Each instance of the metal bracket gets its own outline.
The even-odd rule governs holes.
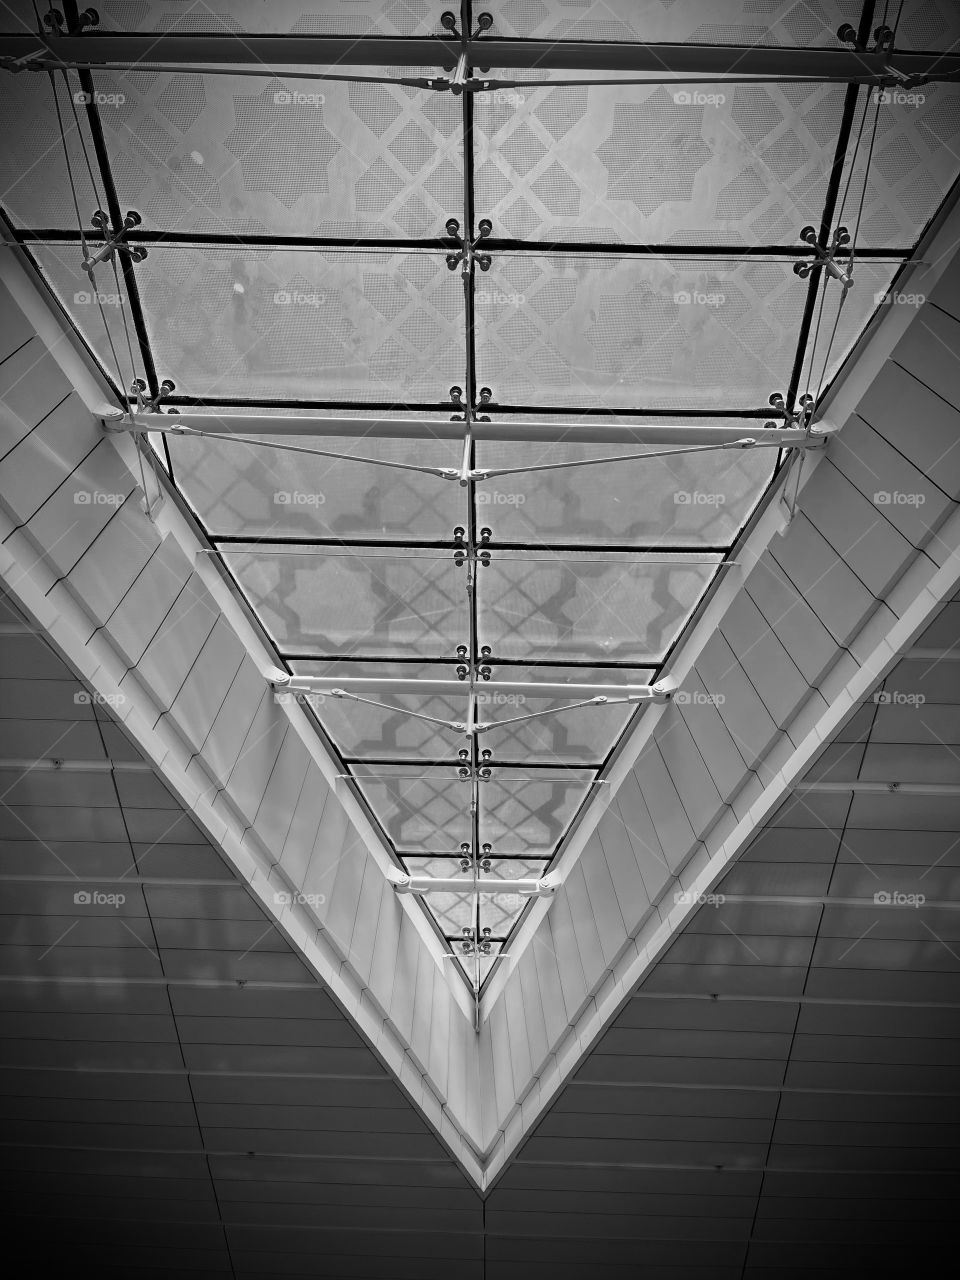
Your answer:
[[[795,262],[793,268],[795,275],[806,279],[817,266],[823,267],[836,279],[840,282],[845,291],[854,284],[852,275],[840,267],[837,261],[838,257],[850,243],[850,234],[847,228],[839,226],[834,233],[833,239],[828,248],[822,247],[819,243],[816,230],[811,226],[806,226],[801,230],[799,238],[813,248],[816,260],[812,262],[804,261]],[[850,254],[848,249],[847,254],[849,260]]]
[[[157,396],[152,399],[146,398],[147,385],[144,379],[137,377],[131,382],[131,393],[137,397],[142,411],[153,413],[161,413],[161,403],[176,389],[174,381],[165,378],[160,384]],[[175,407],[168,406],[166,412],[170,414],[178,414],[179,410]]]
[[[492,222],[488,219],[481,219],[478,225],[478,233],[474,242],[466,242],[461,231],[460,223],[457,219],[449,218],[445,225],[448,236],[459,243],[458,251],[446,255],[446,263],[449,270],[454,271],[462,262],[464,274],[468,274],[471,267],[475,264],[483,272],[489,271],[492,261],[490,255],[478,251],[481,242],[492,234]]]
[[[76,35],[87,27],[99,26],[100,20],[98,10],[89,8],[78,14],[76,25],[68,27],[64,15],[58,10],[52,8],[43,16],[43,22],[47,29],[58,34]]]
[[[83,259],[82,267],[92,277],[94,268],[102,262],[112,259],[116,252],[123,252],[134,262],[140,262],[147,257],[147,249],[142,246],[133,246],[126,243],[125,237],[128,232],[141,224],[143,218],[135,211],[131,210],[125,215],[122,228],[116,232],[111,232],[108,214],[99,208],[91,218],[92,224],[104,238],[104,244],[95,252]]]
[[[881,25],[875,28],[873,35],[876,43],[873,48],[861,43],[856,30],[851,23],[845,23],[837,30],[837,38],[843,43],[852,45],[859,53],[892,55],[894,51],[894,31],[888,25]],[[899,86],[904,88],[927,83],[930,77],[923,75],[909,76],[886,62],[883,69],[883,77],[879,83],[880,87],[889,86]]]
[[[769,397],[769,404],[782,415],[788,427],[808,431],[811,425],[812,417],[816,404],[814,396],[808,393],[799,397],[793,410],[787,410],[784,393],[776,392]],[[821,436],[811,435],[808,447],[819,448],[824,447],[828,438],[825,433]],[[766,427],[775,427],[773,422],[765,424]]]
[[[475,769],[471,763],[471,753],[469,749],[463,747],[458,753],[458,758],[460,762],[458,769],[458,777],[460,781],[470,781],[485,782],[490,780],[492,776],[492,769],[495,765],[492,751],[488,749],[480,750],[479,755],[479,762]]]
[[[490,665],[483,660],[490,658],[492,652],[490,646],[481,646],[480,651],[480,662],[475,664],[470,660],[468,647],[464,645],[459,645],[456,650],[456,655],[459,661],[456,670],[457,680],[467,682],[472,676],[474,680],[489,681],[492,673]]]
[[[453,556],[456,567],[463,567],[468,561],[477,563],[484,567],[489,566],[491,559],[491,554],[489,550],[477,549],[469,547],[466,540],[466,529],[462,526],[457,526],[453,532],[453,539],[455,546]],[[488,544],[492,535],[492,529],[485,527],[479,531],[479,541],[482,549]]]

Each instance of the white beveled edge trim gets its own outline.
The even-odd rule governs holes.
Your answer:
[[[766,500],[742,542],[735,545],[731,555],[737,563],[725,573],[688,634],[669,662],[667,674],[682,684],[741,589],[747,576],[777,534],[789,527],[782,499],[785,491],[793,493],[794,469],[790,468]],[[888,306],[837,386],[825,400],[829,414],[817,424],[820,430],[836,433],[855,409],[918,313],[907,306]],[[551,871],[562,883],[576,863],[610,803],[649,740],[666,707],[662,703],[646,707],[632,732],[622,741],[606,777],[609,785],[598,789],[563,846]],[[923,284],[930,292],[956,255],[960,238],[960,182],[918,246],[915,257],[906,264],[897,290],[909,281]],[[483,993],[480,1008],[481,1025],[486,1021],[525,948],[529,945],[551,905],[550,898],[535,901],[523,919],[506,955],[498,960],[497,967]],[[798,491],[802,492],[829,449],[804,453]]]

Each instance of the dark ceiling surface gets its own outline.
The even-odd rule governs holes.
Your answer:
[[[3,759],[2,862],[3,1189],[11,1216],[34,1223],[32,1275],[71,1271],[134,1275],[531,1278],[662,1277],[667,1280],[931,1273],[956,1197],[960,980],[960,799],[956,796],[813,789],[794,795],[715,888],[723,902],[705,901],[563,1090],[484,1202],[415,1108],[118,727],[112,708],[96,704],[49,646],[9,604],[0,625]],[[960,782],[960,597],[955,598],[827,749],[806,783]]]

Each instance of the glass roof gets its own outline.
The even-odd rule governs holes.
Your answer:
[[[407,874],[464,883],[419,898],[470,983],[485,980],[531,899],[513,891],[472,893],[473,875],[528,882],[546,875],[578,815],[603,786],[610,758],[643,709],[620,699],[585,706],[600,688],[654,683],[784,460],[775,447],[675,453],[652,443],[611,443],[612,425],[724,426],[749,435],[797,410],[805,393],[818,401],[883,301],[960,172],[960,92],[943,83],[879,100],[871,88],[819,82],[604,83],[611,73],[507,68],[481,73],[524,84],[457,94],[395,83],[399,78],[451,76],[450,67],[332,67],[362,78],[346,84],[263,66],[171,69],[174,52],[160,44],[150,67],[0,77],[0,188],[4,218],[127,405],[155,401],[164,378],[163,410],[239,416],[285,415],[290,431],[270,436],[151,435],[158,457],[289,671],[352,692],[305,694],[319,731]],[[494,36],[557,41],[612,40],[839,48],[839,25],[862,20],[860,0],[667,2],[659,0],[489,2]],[[235,0],[219,9],[172,0],[128,4],[99,5],[104,32],[431,36],[441,34],[442,5]],[[896,29],[899,49],[948,49],[960,34],[955,6],[907,0]],[[852,289],[818,269],[799,232],[810,225],[828,246],[840,226],[856,237]],[[91,215],[139,215],[122,250],[87,274],[81,258],[104,243]],[[483,420],[554,424],[543,438],[490,439]],[[37,29],[32,2],[0,7],[0,30]],[[304,435],[301,416],[351,418],[343,434]],[[383,420],[409,423],[409,438],[383,430]]]

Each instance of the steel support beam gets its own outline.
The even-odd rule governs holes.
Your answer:
[[[429,679],[377,677],[310,677],[277,671],[271,680],[277,693],[307,693],[334,696],[337,690],[358,693],[363,691],[413,695],[442,694],[466,698],[471,691],[468,681]],[[673,695],[677,684],[666,679],[653,685],[586,684],[559,682],[511,681],[491,679],[478,684],[475,691],[483,706],[485,695],[500,696],[500,700],[510,697],[579,698],[601,696],[639,702],[667,702]]]
[[[284,436],[310,438],[331,436],[372,439],[442,439],[462,441],[464,437],[464,422],[416,419],[291,416],[275,413],[249,415],[185,412],[170,414],[134,413],[126,417],[113,406],[104,405],[99,414],[108,430],[138,434],[160,431],[170,434],[202,433],[243,437]],[[516,420],[471,423],[475,441],[532,441],[536,442],[694,446],[734,444],[748,439],[785,448],[819,448],[827,441],[827,434],[792,427],[764,426],[759,422],[730,427],[594,421],[575,424]]]
[[[501,879],[485,877],[473,878],[468,872],[462,876],[438,878],[422,876],[408,876],[393,882],[396,893],[426,895],[431,893],[450,892],[468,894],[477,893],[482,895],[517,894],[528,897],[545,897],[555,893],[560,884],[540,879]]]
[[[276,68],[314,70],[319,66],[444,67],[452,73],[464,53],[468,62],[484,68],[526,68],[626,72],[661,82],[689,77],[739,81],[760,77],[822,81],[867,82],[890,78],[891,67],[901,75],[943,81],[960,72],[960,55],[896,50],[892,56],[842,47],[791,48],[757,45],[713,45],[603,41],[482,38],[463,41],[440,36],[422,38],[363,36],[232,34],[111,33],[89,30],[74,36],[5,35],[5,56],[13,61],[39,57],[95,69],[105,64],[146,69],[157,63],[183,66],[223,64],[223,68],[259,66],[268,77]]]

